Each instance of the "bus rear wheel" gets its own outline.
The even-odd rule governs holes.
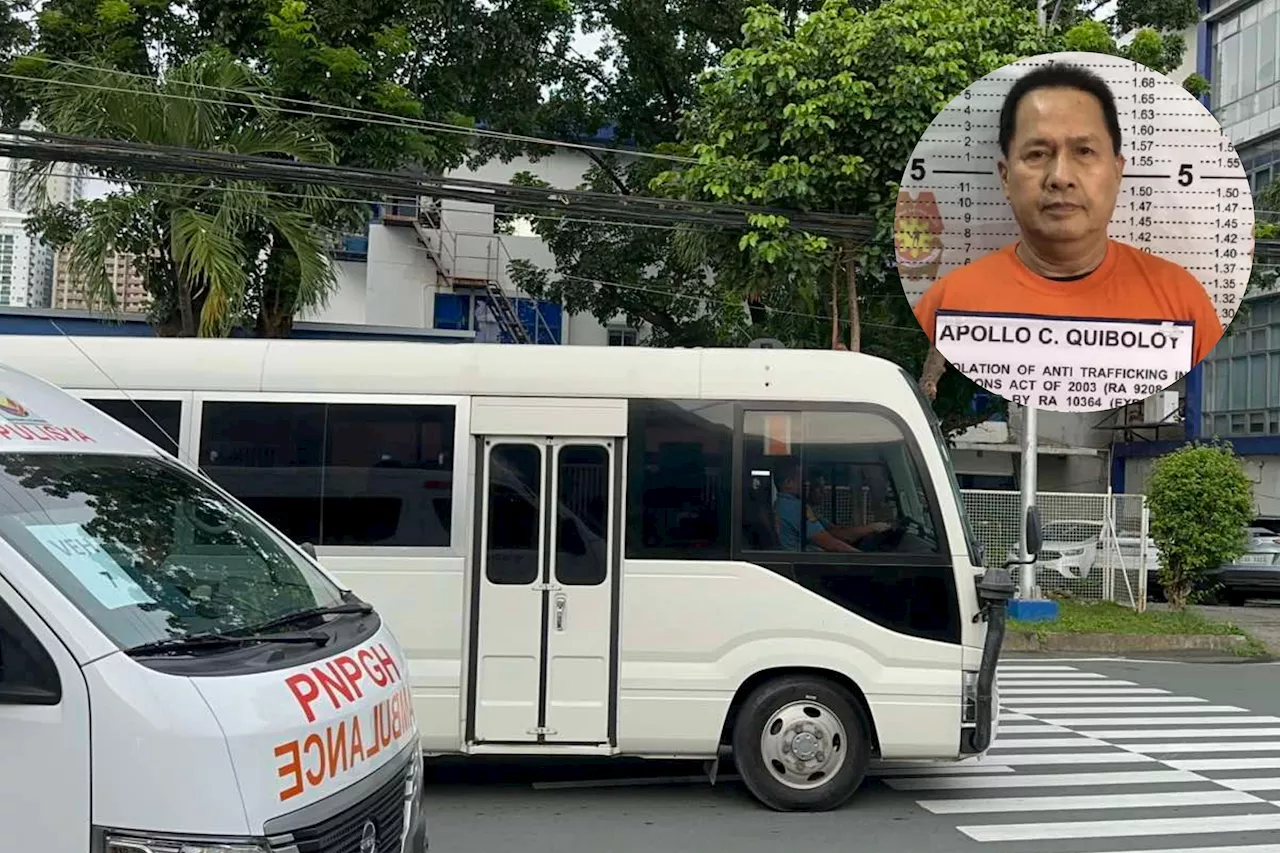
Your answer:
[[[764,805],[778,811],[824,811],[837,808],[849,800],[864,780],[870,758],[869,726],[856,701],[843,688],[825,679],[790,675],[763,684],[747,697],[734,725],[732,743],[735,765],[748,790]]]

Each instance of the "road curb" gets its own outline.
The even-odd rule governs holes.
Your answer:
[[[1238,635],[1161,635],[1008,631],[1001,650],[1013,652],[1115,653],[1120,654],[1136,652],[1151,653],[1197,651],[1229,652],[1237,650],[1248,642],[1246,637]]]

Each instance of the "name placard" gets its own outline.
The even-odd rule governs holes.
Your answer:
[[[1018,404],[1046,410],[1066,412],[1104,411],[1139,402],[1175,383],[1192,368],[1194,324],[1186,321],[1139,321],[1047,318],[1022,315],[978,314],[941,310],[936,313],[935,345],[951,364],[982,387]]]

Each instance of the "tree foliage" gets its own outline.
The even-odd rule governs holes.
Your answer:
[[[468,133],[481,119],[512,130],[533,131],[543,104],[543,87],[562,71],[547,47],[553,34],[571,29],[573,11],[567,0],[534,0],[492,5],[484,0],[373,0],[355,5],[339,0],[46,0],[32,26],[12,13],[0,18],[0,60],[17,80],[0,80],[0,109],[9,124],[33,117],[48,129],[94,132],[109,139],[160,142],[159,123],[191,111],[193,103],[215,98],[230,102],[222,116],[208,103],[203,111],[220,128],[213,135],[167,130],[169,140],[227,151],[239,110],[254,106],[250,125],[268,135],[304,136],[320,145],[298,159],[368,168],[441,173],[465,161],[516,151],[512,144],[475,143]],[[227,264],[216,265],[235,286],[208,291],[225,298],[205,302],[176,290],[181,278],[144,261],[157,325],[168,334],[222,334],[237,325],[267,336],[288,334],[295,312],[325,303],[333,275],[316,267],[310,245],[299,251],[301,236],[324,248],[344,231],[362,229],[370,211],[359,192],[303,192],[300,199],[271,192],[299,193],[296,188],[237,182],[217,186],[179,177],[183,189],[168,193],[143,181],[175,182],[172,175],[140,175],[125,169],[103,173],[128,188],[105,201],[43,210],[32,224],[45,240],[59,248],[80,234],[75,254],[88,271],[90,246],[172,255],[173,210],[219,231],[202,245],[206,253],[220,247],[221,258],[243,257],[244,274],[236,275]],[[182,78],[214,57],[225,68],[248,75],[243,86]],[[231,213],[204,219],[214,198],[227,199]],[[113,299],[91,282],[91,295],[108,308]],[[372,118],[357,111],[391,114],[405,120]],[[292,158],[287,144],[275,154]],[[421,123],[452,125],[454,132]],[[129,102],[145,89],[152,94]]]
[[[603,73],[583,114],[617,116],[626,136],[696,160],[667,168],[645,185],[637,179],[655,169],[597,162],[583,181],[586,188],[623,194],[654,192],[689,198],[796,207],[804,210],[873,215],[878,220],[875,239],[858,245],[809,237],[788,228],[785,219],[759,219],[735,234],[687,228],[665,234],[623,226],[596,226],[565,218],[540,220],[534,230],[551,244],[560,276],[522,265],[516,278],[536,295],[588,309],[603,322],[622,320],[654,322],[650,343],[660,345],[700,338],[705,345],[740,345],[754,337],[776,337],[793,346],[832,346],[837,340],[924,373],[929,347],[903,297],[892,258],[892,219],[897,183],[912,148],[937,111],[977,78],[1021,57],[1069,47],[1135,57],[1162,71],[1175,67],[1173,35],[1186,25],[1188,0],[1127,0],[1109,22],[1092,22],[1092,4],[1064,2],[1050,34],[1039,30],[1032,0],[943,0],[717,5],[713,13],[696,14],[702,3],[660,4],[636,0],[599,8],[593,21],[617,34],[601,51],[620,69],[617,80]],[[974,384],[951,370],[938,385],[935,406],[946,424],[957,428],[991,413],[971,411]],[[1122,49],[1115,40],[1125,27],[1150,27]],[[737,15],[741,36],[735,41],[726,22]],[[1152,37],[1162,45],[1159,58],[1150,57]],[[627,290],[607,283],[636,283],[646,290]],[[685,324],[680,334],[672,334],[671,318]],[[687,72],[700,66],[707,70],[694,79]]]
[[[1235,559],[1245,551],[1246,527],[1254,516],[1252,485],[1230,443],[1190,444],[1157,460],[1153,468],[1148,487],[1152,537],[1160,551],[1160,581],[1170,605],[1182,609],[1210,571]]]
[[[323,304],[335,282],[328,256],[331,224],[352,223],[350,206],[340,203],[337,189],[312,187],[267,187],[248,181],[219,182],[197,174],[151,174],[125,163],[103,171],[123,188],[99,199],[40,205],[26,227],[57,247],[69,247],[69,272],[84,282],[92,303],[114,307],[116,294],[104,266],[109,253],[131,252],[142,267],[156,325],[163,335],[224,336],[248,317],[269,332],[297,311]],[[77,67],[49,66],[42,84],[30,88],[44,126],[57,133],[257,156],[280,157],[308,163],[332,163],[336,152],[310,122],[285,116],[261,96],[267,82],[222,51],[200,56],[172,70],[161,80]],[[48,198],[41,185],[52,168],[36,163],[28,175],[32,197]]]

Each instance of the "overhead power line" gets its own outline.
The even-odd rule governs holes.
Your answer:
[[[468,128],[449,123],[323,102],[287,97],[250,89],[242,89],[183,81],[182,86],[244,96],[281,104],[294,104],[298,107],[273,107],[278,111],[287,114],[331,120],[343,120],[390,127],[487,138],[604,154],[625,154],[629,156],[681,163],[697,163],[695,158],[638,149],[623,149],[559,139],[499,131],[486,128]],[[241,107],[241,102],[162,91],[133,89],[80,81],[60,80],[1,72],[0,78],[43,84],[114,92]],[[159,85],[166,82],[154,76],[93,65],[33,56],[28,58],[49,64],[143,80]]]
[[[0,155],[30,160],[81,164],[131,173],[167,173],[375,191],[393,198],[414,199],[425,196],[489,205],[501,213],[563,213],[636,222],[671,222],[742,229],[749,227],[748,217],[755,215],[784,216],[792,229],[839,239],[867,240],[873,235],[874,223],[869,217],[813,213],[773,207],[761,207],[515,185],[457,177],[408,175],[369,169],[306,163],[230,153],[63,135],[30,130],[0,127]]]

